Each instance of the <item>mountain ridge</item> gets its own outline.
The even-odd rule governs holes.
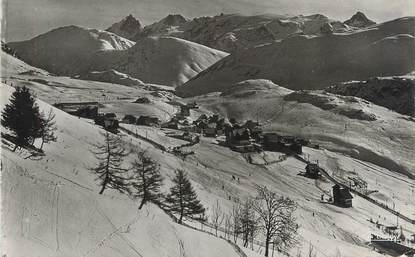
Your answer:
[[[415,17],[407,17],[376,25],[373,29],[360,30],[348,33],[337,33],[320,36],[312,36],[302,35],[291,37],[281,41],[235,53],[223,59],[199,74],[183,85],[177,88],[177,92],[183,96],[190,96],[225,90],[230,84],[249,79],[270,79],[275,83],[290,89],[322,89],[335,83],[353,80],[363,80],[378,76],[385,76],[404,75],[415,70],[415,37],[411,34],[415,25]]]

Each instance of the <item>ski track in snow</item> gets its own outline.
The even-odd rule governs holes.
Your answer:
[[[99,205],[98,200],[97,202],[96,200],[94,205],[97,212],[110,224],[113,229],[112,231],[99,242],[90,250],[86,252],[86,254],[82,257],[87,257],[94,253],[101,247],[106,243],[106,241],[110,240],[114,237],[112,236],[117,236],[123,240],[132,251],[136,253],[138,257],[143,257],[131,241],[119,233],[120,230],[124,227],[129,227],[138,221],[139,217],[139,215],[131,221],[118,227],[115,226],[115,225],[102,209]]]

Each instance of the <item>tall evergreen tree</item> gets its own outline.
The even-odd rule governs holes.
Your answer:
[[[102,144],[98,144],[94,146],[96,148],[92,151],[99,162],[95,168],[92,168],[92,171],[98,175],[97,180],[99,180],[101,185],[101,189],[99,194],[102,194],[107,187],[110,188],[115,189],[123,193],[129,192],[129,185],[127,175],[128,170],[121,167],[123,159],[128,154],[123,145],[124,144],[120,136],[113,135],[106,131],[104,135],[105,137],[105,142]]]
[[[146,202],[151,202],[159,205],[161,196],[160,189],[163,179],[161,175],[160,176],[159,166],[156,162],[147,155],[144,151],[139,151],[141,152],[137,152],[137,157],[132,163],[134,173],[132,178],[131,187],[135,191],[131,193],[136,197],[141,197],[141,202],[139,208],[140,210]]]
[[[14,151],[20,146],[25,146],[30,144],[34,142],[34,139],[40,136],[40,132],[42,125],[42,117],[40,113],[34,97],[28,88],[24,87],[17,87],[13,93],[10,99],[10,103],[6,105],[2,115],[1,125],[11,130],[14,134],[16,138]]]
[[[196,194],[189,180],[186,175],[185,171],[178,169],[174,178],[173,179],[174,186],[170,189],[170,193],[166,196],[166,201],[168,208],[171,212],[179,214],[179,219],[178,223],[182,224],[183,218],[199,219],[200,215],[204,213],[205,209],[198,199]],[[199,215],[199,217],[196,216]]]

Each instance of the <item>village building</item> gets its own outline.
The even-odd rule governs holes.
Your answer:
[[[109,131],[113,131],[114,132],[118,130],[119,126],[119,122],[116,117],[115,113],[107,113],[103,114],[99,114],[94,120],[95,124],[102,126],[107,130]]]
[[[160,125],[160,121],[158,117],[150,116],[141,116],[137,119],[136,124],[138,125],[149,126],[153,126],[155,127]]]
[[[232,125],[234,126],[230,125],[225,126],[225,130],[226,142],[230,147],[233,150],[239,152],[250,152],[261,151],[262,149],[261,145],[254,142],[256,141],[251,137],[250,130],[241,126],[237,124]]]
[[[193,144],[195,144],[199,142],[200,140],[199,136],[196,135],[186,131],[181,134],[169,134],[168,136],[179,139],[189,142]]]
[[[318,165],[313,163],[309,163],[308,165],[307,163],[305,170],[306,170],[306,174],[305,174],[307,177],[316,179],[320,177],[321,175],[320,173],[321,169]]]
[[[98,116],[99,104],[98,102],[71,102],[69,103],[58,103],[54,104],[55,107],[68,113],[75,116],[86,118],[94,119]]]
[[[298,154],[302,154],[302,145],[300,141],[296,138],[292,136],[282,136],[276,133],[267,133],[263,135],[263,143],[264,149],[268,150],[269,151],[275,151],[282,152],[290,154],[293,153]]]
[[[198,133],[203,133],[204,130],[208,127],[208,123],[204,120],[199,120],[199,119],[194,122],[195,127],[194,125],[194,131]]]
[[[209,123],[207,126],[207,128],[205,128],[204,133],[206,137],[215,137],[217,136],[216,123]]]
[[[137,120],[137,118],[135,116],[127,114],[122,120],[121,122],[123,123],[130,124],[136,124]]]
[[[253,120],[247,120],[244,125],[242,126],[249,129],[251,133],[252,138],[255,139],[256,142],[258,142],[262,141],[263,137],[262,136],[263,131],[262,130],[260,123],[252,121]]]
[[[189,104],[188,102],[186,106],[191,109],[198,109],[199,107],[197,105],[196,101],[190,103]]]
[[[184,105],[180,106],[180,113],[177,115],[180,116],[182,118],[189,117],[190,115],[190,109],[192,109],[187,106],[182,106]]]
[[[332,187],[333,191],[333,194],[334,204],[338,206],[348,208],[348,207],[352,207],[352,201],[353,197],[348,189],[337,184]]]
[[[176,130],[180,128],[178,127],[181,127],[178,119],[174,117],[175,118],[173,118],[169,121],[165,123],[162,124],[163,129],[164,128],[174,129]]]
[[[149,98],[145,97],[141,97],[137,99],[133,102],[135,103],[146,104],[150,104],[151,102]]]

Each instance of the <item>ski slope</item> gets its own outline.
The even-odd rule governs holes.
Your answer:
[[[97,193],[99,187],[88,167],[94,165],[95,160],[90,151],[92,148],[91,144],[103,142],[102,129],[55,109],[58,141],[45,146],[45,157],[28,157],[29,153],[23,150],[12,153],[9,144],[3,141],[2,152],[2,217],[3,227],[2,254],[9,256],[158,256],[239,256],[231,245],[221,239],[174,223],[168,216],[155,206],[148,205],[138,212],[136,201],[108,189],[103,196]],[[1,85],[2,109],[12,90],[8,86]],[[39,101],[40,109],[46,111],[52,107]]]
[[[178,225],[156,207],[149,205],[141,211],[136,210],[138,202],[108,189],[103,195],[98,195],[99,187],[88,167],[94,166],[95,160],[90,152],[93,144],[102,142],[101,129],[88,121],[74,117],[55,109],[56,117],[58,142],[45,145],[45,156],[28,158],[29,153],[25,150],[14,153],[10,151],[11,145],[4,143],[2,149],[3,171],[2,181],[5,246],[4,253],[10,256],[182,256],[239,256],[231,245],[219,238]],[[331,188],[331,183],[323,181],[317,186],[314,181],[297,174],[304,169],[305,164],[293,158],[267,166],[249,165],[242,155],[218,144],[214,139],[202,138],[201,143],[188,148],[196,153],[187,157],[185,161],[171,154],[155,148],[145,141],[123,134],[127,147],[145,149],[161,166],[161,173],[165,178],[164,193],[169,188],[175,169],[182,168],[186,170],[203,204],[209,208],[218,199],[225,211],[229,211],[234,202],[255,195],[255,184],[265,185],[282,195],[288,195],[298,202],[297,220],[300,225],[300,244],[292,250],[306,252],[310,243],[316,246],[321,256],[334,256],[338,251],[344,256],[381,256],[366,246],[371,233],[383,233],[367,221],[371,218],[379,218],[382,223],[394,225],[396,218],[386,211],[355,196],[353,209],[344,209],[320,202],[321,189]],[[389,182],[399,188],[404,181],[390,177],[388,181],[380,173],[368,170],[372,179],[377,178],[377,185],[399,193]],[[325,164],[324,159],[334,155],[326,149],[308,153]],[[343,166],[353,162],[357,170],[365,167],[349,157],[335,156]],[[152,139],[163,145],[167,140],[162,134],[167,132],[160,131]],[[400,221],[406,234],[413,233],[415,229],[413,225]],[[13,89],[3,85],[2,89],[3,104]],[[250,256],[258,256],[257,252],[263,251],[260,246],[254,246],[254,251],[244,250]],[[39,100],[40,109],[47,111],[51,106]],[[411,210],[413,203],[408,202],[407,193],[401,196]],[[138,126],[138,130],[145,135],[145,129]],[[133,158],[129,156],[125,165]],[[237,176],[240,181],[230,179]],[[370,163],[375,170],[379,168]]]

